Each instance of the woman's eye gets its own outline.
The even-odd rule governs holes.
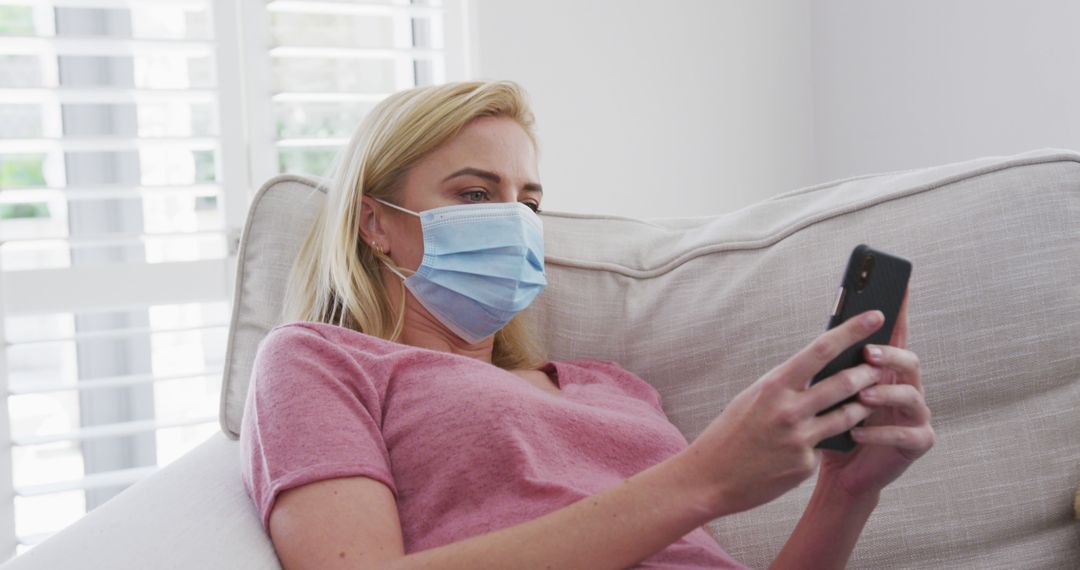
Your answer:
[[[540,209],[539,204],[532,202],[525,202],[524,204],[534,211],[534,213],[539,213]]]
[[[484,201],[487,197],[487,192],[484,190],[474,190],[470,191],[462,192],[461,196],[465,197],[468,201],[473,202]]]

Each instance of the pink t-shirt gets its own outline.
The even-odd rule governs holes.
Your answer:
[[[262,341],[256,358],[241,431],[244,485],[258,510],[265,530],[277,495],[287,489],[334,477],[365,476],[383,483],[395,494],[406,553],[428,549],[531,520],[607,489],[687,447],[686,439],[664,414],[657,390],[609,360],[548,361],[542,368],[547,374],[557,373],[560,394],[544,392],[514,374],[473,358],[400,344],[328,324],[292,323],[275,327]],[[646,568],[742,568],[700,527],[638,566]]]

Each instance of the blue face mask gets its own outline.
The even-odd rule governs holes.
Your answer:
[[[376,198],[385,205],[419,217],[422,225],[424,255],[420,266],[407,278],[383,259],[388,268],[402,279],[415,298],[434,316],[462,339],[473,344],[492,335],[528,306],[545,287],[543,239],[541,219],[527,206],[517,202],[455,205],[435,208],[418,213]]]

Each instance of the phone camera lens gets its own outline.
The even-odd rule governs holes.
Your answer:
[[[860,292],[864,289],[870,274],[872,271],[875,263],[875,259],[873,255],[867,255],[861,262],[860,268],[856,285],[856,292]]]

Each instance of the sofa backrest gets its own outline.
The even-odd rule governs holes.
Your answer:
[[[1071,492],[1080,481],[1080,205],[1080,153],[1047,149],[1009,157],[990,157],[931,168],[861,177],[796,190],[722,216],[652,220],[556,213],[543,213],[549,286],[528,310],[553,358],[602,358],[616,361],[659,388],[669,418],[691,441],[737,393],[823,331],[847,256],[859,242],[906,257],[914,263],[909,302],[910,348],[919,355],[938,440],[936,447],[886,492],[852,559],[851,567],[1047,567],[1080,560],[1080,530],[1071,520]],[[263,335],[277,323],[287,272],[324,196],[311,180],[285,175],[269,181],[254,198],[241,245],[221,404],[221,427],[231,437],[237,437],[253,358]],[[766,566],[797,522],[814,484],[810,482],[759,509],[715,521],[714,530],[730,553],[752,566]]]

